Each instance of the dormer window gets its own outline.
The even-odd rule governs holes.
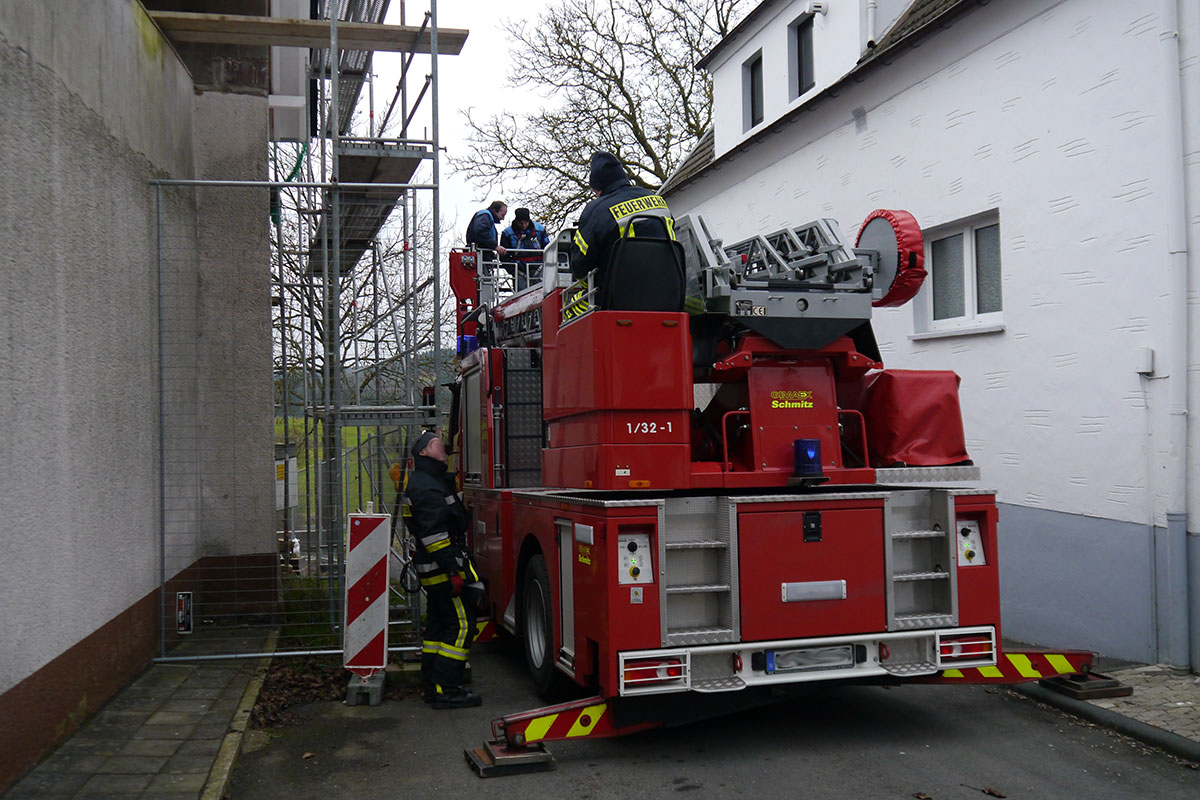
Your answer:
[[[789,100],[794,100],[815,86],[813,41],[814,19],[813,14],[805,14],[790,25],[788,29],[789,53]]]
[[[743,64],[744,129],[748,130],[762,123],[764,119],[763,58],[761,49]]]

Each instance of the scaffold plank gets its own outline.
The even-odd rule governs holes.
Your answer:
[[[149,15],[168,37],[177,42],[317,48],[328,48],[330,44],[330,26],[328,21],[239,15],[164,11],[148,11]],[[339,47],[344,50],[409,52],[428,54],[431,48],[430,31],[419,27],[350,22],[338,22]],[[438,28],[438,55],[456,55],[460,53],[468,35],[468,30]]]

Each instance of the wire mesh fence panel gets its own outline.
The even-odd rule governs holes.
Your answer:
[[[279,221],[268,213],[277,199],[267,187],[157,185],[159,339],[162,628],[160,659],[249,657],[261,653],[339,653],[342,645],[346,534],[345,514],[358,509],[394,512],[414,414],[369,425],[343,425],[337,403],[331,412],[323,383],[339,366],[320,363],[330,318],[338,326],[336,286],[326,290],[319,276],[283,276],[282,258],[300,248],[278,236]],[[419,599],[398,588],[403,559],[394,556],[389,644],[395,649],[416,646]],[[297,318],[305,340],[287,342],[288,314]],[[397,522],[392,531],[396,552],[402,553],[403,525]]]

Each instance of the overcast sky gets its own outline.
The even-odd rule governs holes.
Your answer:
[[[471,107],[483,118],[528,101],[521,92],[506,88],[506,79],[512,69],[518,66],[510,55],[512,42],[505,25],[519,19],[535,22],[539,12],[550,4],[551,0],[522,0],[510,3],[488,2],[481,0],[442,0],[438,4],[439,27],[444,28],[466,28],[470,33],[461,55],[439,57],[440,141],[447,154],[462,154],[466,148],[466,134],[460,111]],[[507,222],[512,221],[512,209],[522,205],[518,186],[499,186],[486,196],[481,188],[469,185],[465,179],[454,175],[443,157],[441,201],[443,221],[454,234],[453,244],[459,244],[469,217],[493,199],[503,199],[511,205]],[[377,76],[376,105],[378,115],[390,99],[400,75],[402,55],[377,53],[373,67]],[[429,58],[418,56],[409,71],[409,90],[410,102],[419,90],[429,69]],[[430,120],[430,103],[427,95],[414,121],[410,136],[420,139]],[[427,0],[410,0],[407,6],[405,23],[419,25],[428,6]],[[401,0],[392,0],[386,22],[399,25]],[[428,202],[426,193],[420,202]]]

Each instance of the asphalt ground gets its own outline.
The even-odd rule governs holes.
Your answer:
[[[299,721],[286,727],[249,733],[230,788],[233,800],[260,798],[477,798],[550,797],[577,800],[668,797],[845,798],[980,798],[988,788],[1008,798],[1200,798],[1200,770],[1190,764],[1002,688],[947,686],[868,687],[823,685],[810,687],[798,698],[701,722],[613,739],[593,739],[550,744],[558,769],[549,773],[480,779],[467,766],[462,751],[488,739],[492,717],[542,705],[532,691],[517,650],[509,640],[480,646],[472,653],[473,687],[485,697],[483,708],[434,712],[416,696],[371,707],[324,703],[295,708]]]

